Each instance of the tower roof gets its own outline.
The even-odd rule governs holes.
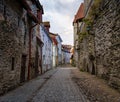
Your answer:
[[[74,18],[74,19],[73,23],[77,22],[77,21],[82,19],[83,17],[84,19],[84,4],[82,2],[81,4]]]

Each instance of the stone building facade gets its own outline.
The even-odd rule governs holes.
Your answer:
[[[95,57],[94,46],[94,36],[90,34],[90,32],[86,29],[90,29],[86,27],[90,26],[88,25],[87,25],[85,21],[83,21],[89,17],[89,13],[94,1],[95,0],[84,0],[84,19],[83,18],[82,23],[80,27],[80,32],[81,32],[79,36],[81,37],[82,35],[82,39],[79,40],[81,40],[80,43],[81,43],[79,47],[80,47],[80,51],[79,56],[80,61],[79,64],[81,69],[91,73],[92,74],[96,74],[96,70],[95,67],[96,69],[95,64],[96,66],[94,58]]]
[[[51,33],[49,34],[52,40],[52,50],[53,56],[52,54],[53,57],[52,59],[53,61],[52,60],[53,64],[52,64],[54,69],[55,68],[58,66],[58,42],[56,38],[57,34],[49,32]]]
[[[34,1],[21,0],[15,1],[17,0],[0,0],[0,94],[2,94],[9,90],[10,90],[18,85],[19,85],[19,83],[26,81],[26,80],[31,78],[32,74],[31,72],[30,74],[31,64],[31,56],[32,48],[31,50],[32,45],[31,45],[34,40],[31,40],[32,35],[32,31],[31,31],[34,23],[39,23],[39,19],[35,19],[38,17],[35,17],[31,9],[32,9],[29,4],[30,3],[34,5],[40,10],[43,8],[37,3],[39,1],[32,2]],[[35,35],[36,37],[36,33],[34,33]]]
[[[104,78],[108,80],[109,80],[109,84],[114,87],[120,90],[120,0],[110,0],[112,1],[107,0],[103,0],[103,1],[100,6],[100,10],[99,13],[100,13],[96,19],[94,24],[93,26],[95,37],[95,47],[96,63],[97,75],[99,75]]]
[[[120,91],[120,48],[119,39],[120,41],[120,1],[118,0],[100,0],[99,4],[97,1],[93,0],[84,0],[84,8],[85,6],[84,13],[84,19],[79,29],[80,29],[80,35],[86,34],[84,35],[82,39],[80,43],[79,41],[80,52],[79,50],[79,66],[81,66],[82,70],[84,70],[101,77],[107,80],[109,85],[110,85],[119,90]],[[84,21],[88,19],[90,22],[90,20],[93,22],[89,23],[88,21]]]
[[[62,43],[62,64],[70,64],[70,60],[72,55],[71,53],[71,49],[73,47],[70,45],[63,45]]]
[[[62,63],[62,41],[63,43],[62,39],[58,33],[56,37],[56,38],[58,42],[58,46],[57,44],[58,48],[58,65],[61,65]]]
[[[74,58],[74,63],[77,67],[81,67],[79,65],[79,60],[78,62],[79,58],[79,49],[80,51],[79,46],[79,39],[78,32],[80,32],[80,29],[78,28],[80,28],[82,24],[82,20],[84,17],[84,4],[82,3],[79,8],[74,18],[73,24],[74,34],[74,55],[73,60]]]

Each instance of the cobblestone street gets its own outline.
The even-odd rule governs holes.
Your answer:
[[[73,74],[71,72],[72,68],[68,67],[63,67],[65,68],[60,68],[53,70],[49,71],[43,75],[38,77],[38,78],[29,82],[22,86],[11,92],[10,92],[4,96],[3,95],[0,99],[0,102],[89,102],[84,95],[80,92],[79,88],[76,83],[73,82],[75,81],[72,81]],[[76,70],[76,68],[73,69]]]
[[[49,2],[46,0],[0,0],[0,102],[120,102],[120,0],[52,0]]]

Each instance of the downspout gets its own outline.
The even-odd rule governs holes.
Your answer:
[[[42,52],[43,52],[41,48],[41,63],[40,61],[41,65],[40,68],[41,66],[41,75],[43,73],[42,70],[43,72],[42,67]],[[42,47],[43,47],[43,46],[42,45]]]
[[[30,80],[30,75],[31,69],[30,71],[31,63],[31,44],[32,32],[33,29],[37,24],[34,25],[29,28],[29,56],[28,69],[28,78],[26,79]]]

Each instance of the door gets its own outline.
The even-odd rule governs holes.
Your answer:
[[[21,68],[20,81],[21,83],[25,81],[25,75],[26,63],[26,55],[22,55],[21,64]]]

